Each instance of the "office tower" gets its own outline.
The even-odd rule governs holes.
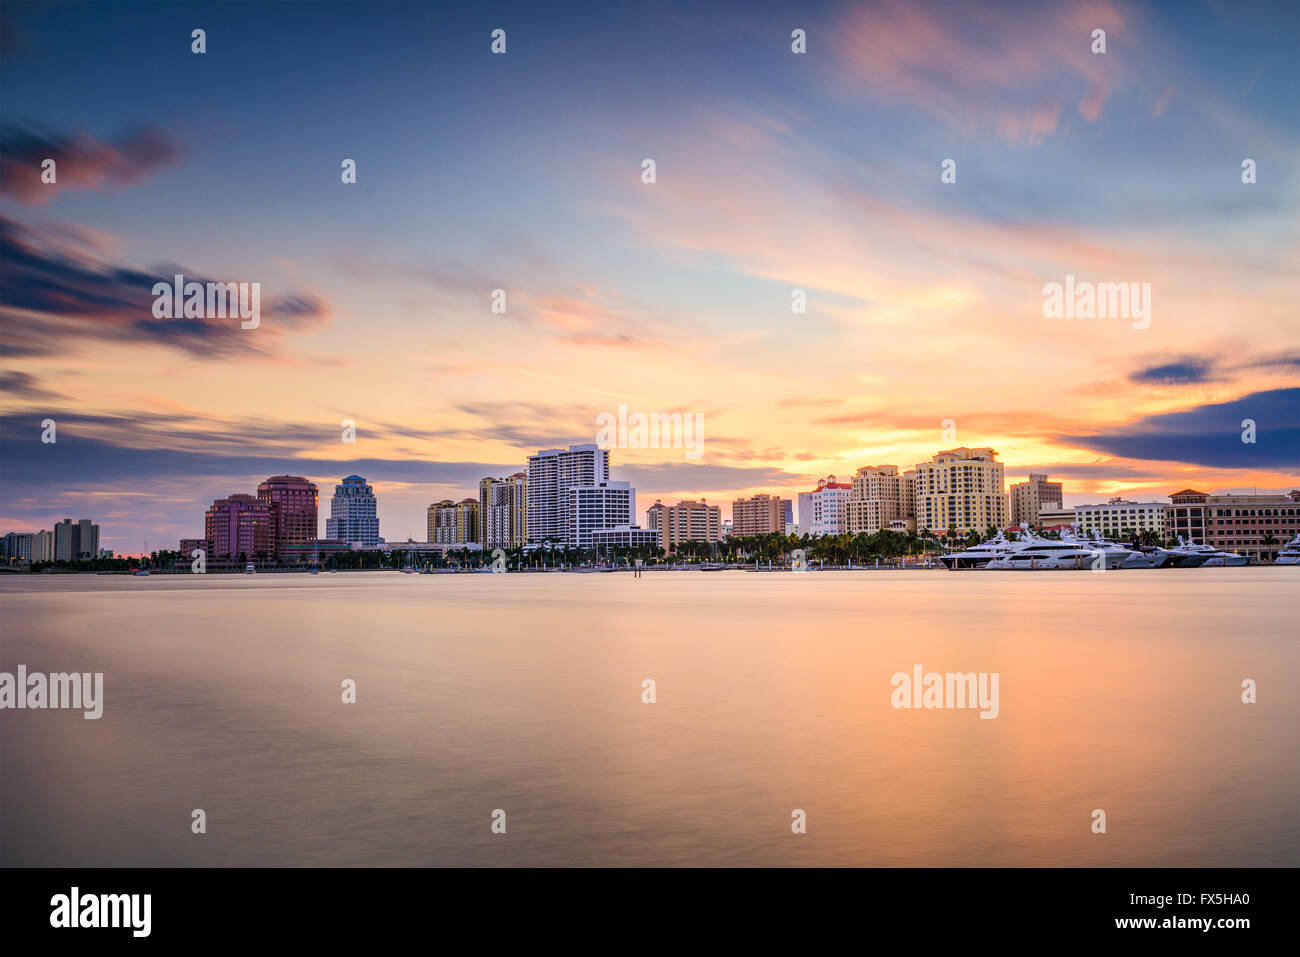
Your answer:
[[[318,490],[315,484],[300,476],[280,475],[270,477],[258,486],[257,499],[271,506],[274,523],[273,541],[276,548],[283,544],[303,544],[318,540]]]
[[[377,512],[377,501],[372,489],[363,477],[354,474],[343,479],[341,484],[337,485],[331,501],[331,514],[326,523],[326,539],[342,541],[351,545],[374,546],[381,542]]]
[[[237,493],[224,498],[215,500],[205,513],[204,539],[210,546],[209,559],[251,559],[273,555],[276,546],[274,509],[270,502],[249,494]]]

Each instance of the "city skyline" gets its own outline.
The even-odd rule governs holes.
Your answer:
[[[646,502],[706,499],[721,506],[764,491],[794,497],[830,474],[845,482],[864,464],[911,466],[953,446],[997,448],[1009,485],[1037,472],[1066,484],[1066,505],[1165,496],[1181,488],[1287,490],[1300,484],[1300,350],[1294,294],[1299,196],[1294,5],[1259,3],[1244,16],[1216,6],[1105,2],[981,9],[892,3],[759,8],[732,26],[683,4],[593,9],[578,33],[523,4],[455,11],[375,4],[355,63],[339,67],[320,52],[353,45],[345,5],[304,21],[286,7],[88,7],[69,18],[48,7],[6,6],[0,76],[7,92],[0,156],[0,382],[0,529],[43,529],[72,513],[94,515],[108,548],[126,555],[196,535],[193,509],[286,471],[325,487],[354,472],[371,481],[389,540],[421,539],[429,503],[473,495],[480,478],[518,472],[532,451],[594,440],[599,416],[628,408],[703,416],[702,456],[671,448],[618,448],[618,473]],[[153,318],[150,287],[175,275],[262,283],[261,325]],[[1076,277],[1089,282],[1150,282],[1150,322],[1044,318],[1043,287]],[[509,53],[490,54],[489,32],[508,29]],[[44,157],[60,158],[57,183],[39,181]],[[808,53],[790,53],[793,27],[807,30]],[[207,30],[207,53],[189,52],[193,27]],[[1094,27],[1107,29],[1107,53],[1089,52]],[[77,91],[111,74],[93,105]],[[344,159],[357,161],[357,183],[339,181]],[[642,182],[643,159],[656,159],[656,182]],[[57,443],[41,442],[45,420],[57,423]],[[1255,183],[1241,181],[1246,157],[1259,167]],[[491,312],[495,289],[506,292],[506,313]],[[806,313],[791,312],[794,291],[806,293]],[[952,158],[957,181],[939,179]]]

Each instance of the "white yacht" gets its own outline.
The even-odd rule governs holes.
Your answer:
[[[1077,542],[1089,550],[1095,561],[1098,552],[1104,560],[1104,568],[1109,569],[1143,567],[1152,567],[1151,560],[1144,554],[1110,541],[1094,537],[1077,537],[1071,532],[1062,531],[1061,536],[1062,542]],[[1092,568],[1092,561],[1087,567]]]
[[[963,551],[939,556],[944,565],[950,569],[973,568],[987,567],[990,562],[1003,556],[1020,546],[1023,542],[1014,542],[1006,539],[1004,533],[999,532],[997,536],[987,542],[977,545]]]
[[[1042,570],[1065,569],[1089,570],[1100,557],[1108,568],[1119,567],[1123,560],[1118,554],[1091,548],[1087,543],[1067,540],[1063,541],[1035,538],[1024,542],[1020,548],[990,562],[986,567],[995,570]]]
[[[1280,551],[1275,560],[1275,564],[1282,565],[1300,565],[1300,534],[1296,534],[1298,535],[1285,545]]]
[[[1204,565],[1221,567],[1226,566],[1243,566],[1248,564],[1247,557],[1239,554],[1220,551],[1207,544],[1194,543],[1185,543],[1180,536],[1179,543],[1181,548],[1196,554],[1205,555]]]

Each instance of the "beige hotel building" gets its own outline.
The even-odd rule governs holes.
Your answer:
[[[685,541],[716,542],[721,540],[721,510],[719,506],[709,505],[704,501],[684,500],[675,505],[667,506],[658,501],[646,511],[647,528],[658,532],[658,544],[669,553],[674,552],[677,545]]]
[[[896,465],[865,466],[858,469],[852,480],[847,512],[848,532],[874,534],[879,531],[899,527],[896,523],[903,522],[915,516],[916,490],[916,470],[910,470],[900,475]]]
[[[990,527],[1000,529],[1006,527],[1008,520],[1008,507],[1004,478],[1004,465],[996,459],[996,452],[991,448],[974,448],[961,447],[937,453],[928,463],[919,463],[916,468],[916,516],[918,528],[941,533],[954,526],[961,535],[972,529],[983,532]]]
[[[762,493],[747,499],[734,500],[732,504],[732,535],[742,537],[773,533],[785,533],[786,517],[790,512],[792,505],[791,500]]]
[[[1014,484],[1010,488],[1009,500],[1010,512],[1010,524],[1015,525],[1027,524],[1030,528],[1038,526],[1040,510],[1061,510],[1063,499],[1063,488],[1061,482],[1048,482],[1046,474],[1030,473],[1027,481]]]

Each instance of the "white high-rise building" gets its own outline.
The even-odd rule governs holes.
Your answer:
[[[847,507],[852,486],[848,483],[837,483],[834,475],[818,480],[817,487],[812,491],[799,493],[798,527],[799,533],[817,536],[848,532]]]
[[[381,543],[377,513],[377,500],[372,489],[363,477],[354,474],[347,477],[336,487],[331,502],[331,515],[326,521],[326,538],[367,546],[373,546]]]
[[[589,548],[593,543],[593,532],[632,525],[635,511],[635,491],[628,482],[605,481],[592,485],[578,485],[569,488],[568,524],[564,538],[567,544]]]
[[[574,503],[570,490],[576,487],[593,488],[609,483],[609,452],[593,444],[583,444],[564,449],[542,450],[529,457],[526,478],[526,517],[527,541],[538,542],[548,539],[578,544],[569,540],[570,531],[578,526],[571,513]],[[628,511],[626,517],[598,527],[632,524],[632,512]]]

